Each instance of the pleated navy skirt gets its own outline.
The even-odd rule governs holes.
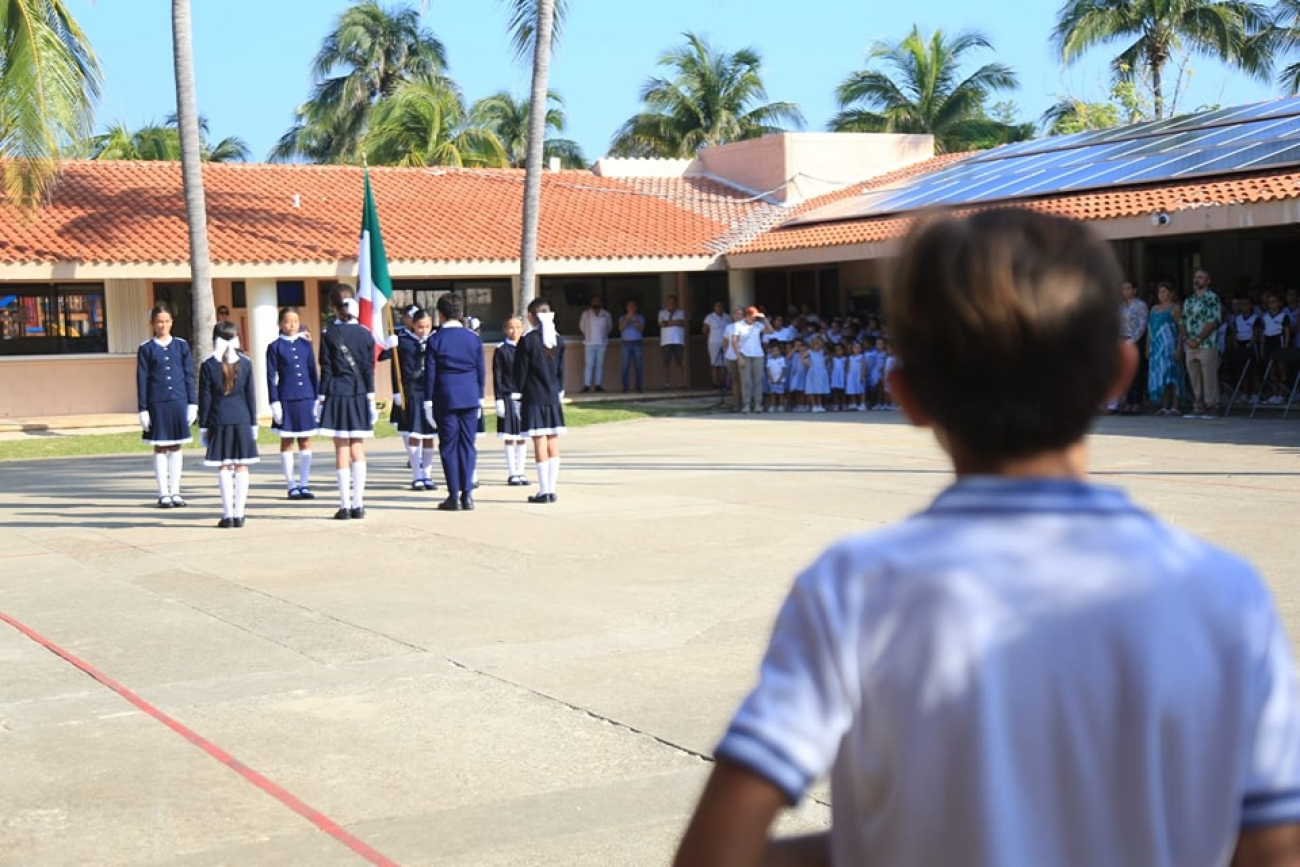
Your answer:
[[[259,462],[258,448],[249,425],[219,425],[208,430],[208,442],[205,465],[214,467],[239,464],[245,465]]]
[[[149,430],[142,432],[142,441],[155,446],[170,446],[193,442],[192,432],[187,422],[187,404],[183,401],[167,401],[160,403],[153,403],[148,405],[151,426]]]
[[[365,394],[352,396],[327,396],[323,404],[318,433],[322,436],[334,438],[361,439],[373,437],[373,427],[370,420],[370,403]]]

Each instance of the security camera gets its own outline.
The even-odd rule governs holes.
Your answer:
[[[1159,212],[1151,216],[1151,222],[1153,226],[1166,226],[1170,224],[1171,218],[1169,214],[1165,212]]]

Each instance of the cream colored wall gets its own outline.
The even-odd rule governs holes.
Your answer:
[[[0,417],[9,418],[136,412],[135,354],[129,356],[95,355],[0,358]]]

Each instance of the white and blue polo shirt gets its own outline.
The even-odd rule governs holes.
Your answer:
[[[832,846],[834,864],[1035,867],[1072,864],[1195,867],[1229,863],[1240,828],[1300,820],[1300,702],[1292,653],[1266,588],[1246,561],[1157,521],[1118,490],[1080,482],[972,477],[959,480],[922,513],[889,529],[837,543],[800,575],[778,618],[757,685],[738,711],[716,753],[773,781],[793,802],[829,771],[833,806]]]

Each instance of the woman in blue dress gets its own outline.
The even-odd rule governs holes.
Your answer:
[[[194,382],[195,371],[189,345],[186,341],[171,334],[173,319],[170,310],[163,304],[151,309],[150,318],[154,336],[140,345],[137,354],[137,378],[138,408],[143,440],[153,446],[155,475],[158,492],[157,506],[161,508],[183,507],[188,504],[179,492],[183,464],[181,445],[192,442],[191,428],[198,411]]]
[[[1181,306],[1172,285],[1166,282],[1159,282],[1157,290],[1158,303],[1152,306],[1148,318],[1148,396],[1152,403],[1159,406],[1155,415],[1179,415],[1178,407],[1182,396],[1182,369],[1178,357],[1178,335],[1181,317]]]

